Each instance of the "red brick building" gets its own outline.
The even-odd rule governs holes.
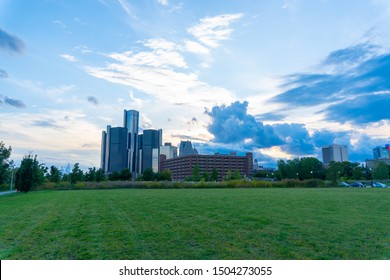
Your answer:
[[[160,158],[160,171],[169,170],[172,176],[172,180],[177,181],[185,180],[186,178],[191,177],[195,166],[198,165],[200,170],[200,175],[206,172],[210,175],[214,167],[218,172],[218,180],[221,180],[226,175],[228,171],[234,172],[237,169],[243,177],[251,177],[253,174],[253,157],[252,153],[246,153],[246,156],[228,155],[217,154],[213,155],[201,155],[197,154],[169,159],[165,159],[163,155]]]

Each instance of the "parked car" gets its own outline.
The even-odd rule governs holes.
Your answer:
[[[348,183],[344,182],[340,182],[339,185],[341,187],[351,187]]]
[[[373,182],[372,185],[373,187],[380,188],[385,188],[388,187],[384,184],[379,182]]]
[[[353,187],[364,187],[366,186],[362,183],[358,182],[357,182],[350,183],[350,186]]]

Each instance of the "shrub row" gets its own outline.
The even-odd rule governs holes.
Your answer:
[[[329,187],[330,185],[325,183],[323,180],[311,179],[313,180],[306,180],[302,181],[296,180],[286,180],[275,182],[252,180],[254,181],[241,180],[237,180],[218,182],[168,182],[164,181],[160,182],[143,182],[121,181],[88,182],[79,182],[75,184],[72,184],[68,182],[63,182],[55,183],[49,182],[35,188],[35,190],[76,190],[99,189],[173,189],[196,188],[318,188]]]

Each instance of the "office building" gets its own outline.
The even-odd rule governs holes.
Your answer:
[[[159,148],[162,143],[162,129],[156,130],[153,129],[143,130],[143,134],[138,136],[139,142],[139,173],[143,173],[146,169],[151,168],[154,170],[158,171],[158,166]]]
[[[389,159],[389,149],[390,147],[388,145],[384,147],[378,146],[373,149],[373,153],[374,159]]]
[[[246,153],[246,156],[228,155],[217,154],[213,155],[203,155],[195,154],[168,159],[165,158],[165,154],[160,156],[160,163],[161,171],[168,170],[171,172],[172,180],[177,181],[185,180],[187,178],[191,177],[195,166],[198,165],[200,170],[201,175],[206,172],[210,175],[214,167],[218,173],[218,180],[222,180],[229,170],[231,172],[238,170],[243,177],[251,177],[253,174],[253,157],[252,153]]]
[[[128,168],[127,145],[127,129],[122,127],[112,127],[108,124],[107,131],[102,131],[102,138],[101,161],[101,167],[106,173],[110,173],[115,171],[119,171],[125,168]]]
[[[164,146],[160,146],[160,155],[165,155],[166,157],[166,159],[176,158],[177,156],[177,147],[171,145],[173,144],[170,143],[165,143]]]
[[[197,150],[194,148],[193,147],[191,141],[181,141],[179,148],[179,157],[183,157],[184,156],[198,154]]]
[[[348,151],[347,146],[343,145],[331,144],[333,145],[322,147],[323,164],[329,164],[331,161],[340,162],[348,161]]]
[[[123,127],[127,129],[128,134],[127,139],[127,157],[128,165],[127,167],[133,174],[137,172],[138,150],[139,150],[138,143],[139,116],[139,112],[134,110],[124,110]]]

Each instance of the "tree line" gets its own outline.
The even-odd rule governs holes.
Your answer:
[[[383,162],[378,162],[372,170],[355,162],[330,162],[328,166],[325,167],[317,158],[309,157],[303,157],[285,161],[280,159],[277,163],[278,170],[272,173],[274,178],[283,179],[294,179],[301,180],[314,179],[329,180],[335,183],[340,180],[344,181],[355,180],[387,180],[390,176],[390,166]],[[268,174],[262,171],[261,175],[269,175],[270,171]]]

